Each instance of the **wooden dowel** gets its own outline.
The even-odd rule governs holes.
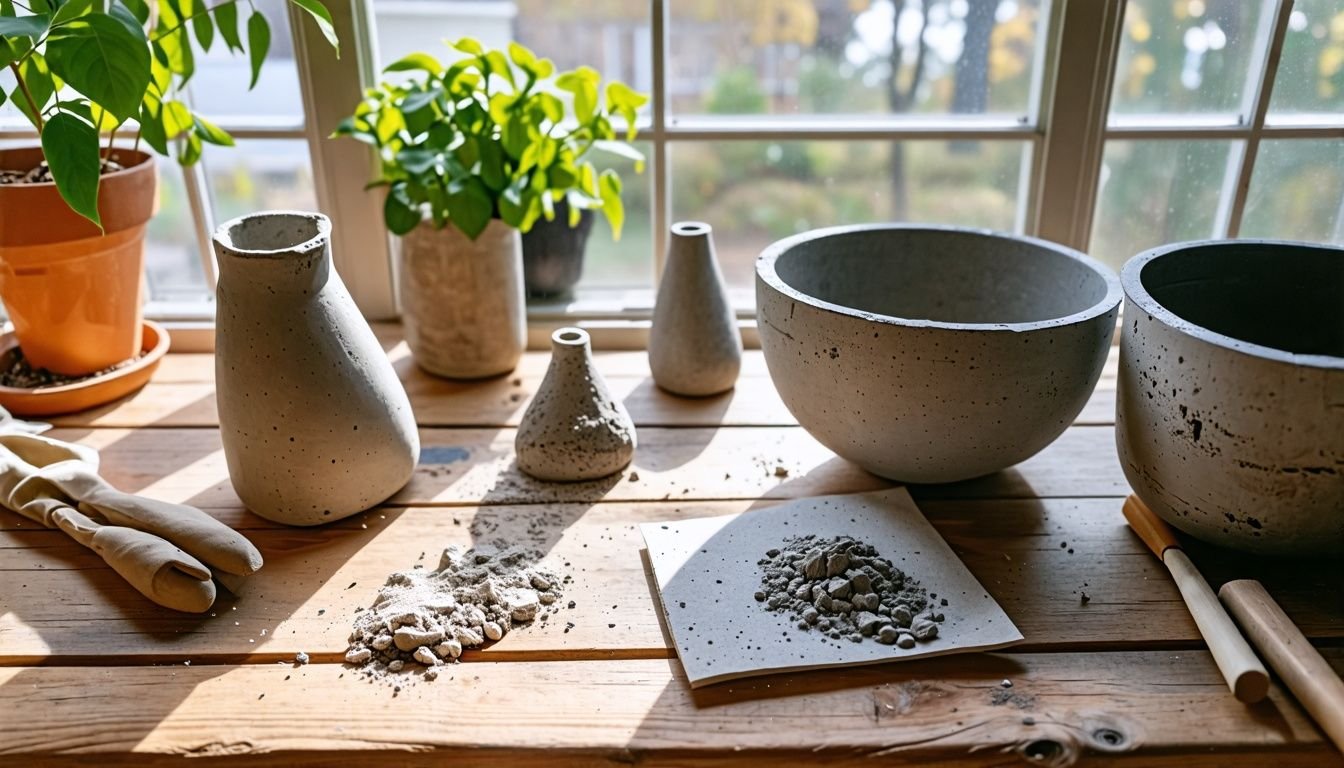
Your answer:
[[[1197,626],[1227,683],[1237,699],[1245,703],[1256,703],[1267,695],[1269,687],[1268,673],[1219,602],[1216,595],[1183,550],[1174,547],[1166,549],[1161,557],[1170,571]]]
[[[1136,496],[1131,494],[1123,504],[1123,514],[1130,526],[1168,568],[1199,630],[1234,696],[1243,703],[1256,703],[1268,694],[1269,682],[1268,673],[1220,603],[1213,591],[1182,549],[1173,529]]]
[[[1236,618],[1242,628],[1297,699],[1341,752],[1344,752],[1344,682],[1282,610],[1259,582],[1254,580],[1237,580],[1225,583],[1218,593],[1222,601]]]

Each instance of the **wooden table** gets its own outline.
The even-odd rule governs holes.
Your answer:
[[[265,554],[266,566],[235,598],[224,594],[208,616],[181,616],[148,603],[80,545],[0,511],[0,765],[83,764],[160,765],[188,756],[239,765],[309,766],[368,761],[390,766],[456,764],[751,763],[814,765],[882,756],[882,762],[1089,764],[1319,766],[1344,764],[1288,694],[1277,686],[1263,704],[1245,708],[1228,693],[1163,567],[1125,527],[1119,508],[1127,488],[1113,446],[1114,356],[1096,393],[1074,426],[1039,456],[990,478],[913,491],[922,509],[1028,638],[1012,651],[768,678],[689,691],[657,613],[635,523],[744,511],[798,497],[875,489],[888,485],[831,454],[797,426],[775,394],[759,353],[749,353],[736,391],[709,400],[678,400],[653,387],[643,353],[600,353],[598,364],[639,425],[638,479],[557,487],[529,480],[511,463],[513,432],[549,357],[530,353],[514,376],[469,385],[438,380],[417,371],[392,328],[380,332],[412,398],[422,428],[423,460],[410,484],[386,506],[319,529],[284,528],[247,513],[230,488],[220,447],[209,355],[170,355],[148,387],[118,405],[58,419],[53,436],[101,448],[105,477],[126,491],[196,505],[245,532]],[[393,690],[363,681],[341,662],[354,609],[367,604],[385,577],[453,544],[468,546],[484,528],[534,542],[574,574],[564,621],[520,629],[486,650],[469,653],[436,681]],[[1235,576],[1258,576],[1337,668],[1344,668],[1344,571],[1333,564],[1241,564],[1197,549],[1194,556],[1214,583]],[[565,524],[547,533],[529,533],[528,522],[542,509],[558,512]],[[290,663],[300,650],[313,658],[307,667]]]

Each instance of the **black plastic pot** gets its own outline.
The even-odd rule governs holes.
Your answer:
[[[525,288],[529,297],[546,299],[568,296],[582,275],[586,245],[594,223],[594,213],[589,210],[582,211],[578,226],[570,228],[568,205],[562,201],[556,205],[556,215],[554,220],[539,219],[529,232],[522,235]]]

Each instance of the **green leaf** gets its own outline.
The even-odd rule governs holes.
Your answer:
[[[153,149],[161,155],[169,154],[167,136],[162,125],[162,107],[153,97],[147,97],[142,105],[139,116],[141,136]]]
[[[83,15],[87,13],[93,5],[93,0],[67,0],[57,11],[50,22],[53,27],[67,22]]]
[[[493,199],[478,178],[470,178],[458,191],[449,193],[448,198],[450,221],[474,241],[487,226],[493,214]]]
[[[316,23],[325,38],[336,52],[339,59],[339,41],[334,28],[334,22],[328,10],[323,3],[318,0],[289,0],[308,13]]]
[[[480,177],[487,187],[497,192],[505,188],[508,183],[505,157],[504,159],[499,142],[488,141],[480,143]]]
[[[516,88],[517,86],[513,70],[508,61],[501,52],[495,50],[491,50],[483,54],[482,59],[485,62],[490,73],[501,76],[512,86]]]
[[[6,68],[13,62],[18,60],[22,53],[13,47],[10,40],[6,38],[0,38],[0,68]]]
[[[143,25],[148,22],[150,15],[150,9],[148,4],[143,0],[115,0],[110,12],[116,14],[118,5],[131,13],[138,23],[138,25]]]
[[[385,200],[384,209],[385,222],[389,230],[396,235],[403,235],[414,229],[421,221],[421,213],[413,207],[406,195],[405,182],[391,186]]]
[[[470,55],[477,56],[481,55],[484,51],[484,49],[479,41],[470,37],[463,37],[456,42],[452,43],[452,47],[459,51]]]
[[[118,127],[122,123],[115,116],[99,105],[95,103],[89,103],[89,120],[99,132],[109,131]]]
[[[574,98],[574,112],[580,123],[588,123],[596,112],[598,93],[598,82],[600,77],[593,69],[586,67],[580,67],[579,69],[565,73],[556,78],[555,83],[556,87],[572,93]]]
[[[41,54],[33,53],[19,67],[20,76],[26,85],[39,112],[44,109],[56,90],[56,84],[45,59]],[[17,85],[10,95],[11,102],[36,126],[38,122],[37,116],[32,113],[26,96]]]
[[[191,22],[193,31],[198,42],[203,52],[208,52],[213,42],[215,31],[214,26],[208,13],[201,13],[193,18]]]
[[[0,17],[0,35],[6,38],[19,37],[28,37],[37,38],[47,31],[51,20],[48,15],[33,15],[18,17]]]
[[[4,89],[0,89],[0,106],[3,106],[7,100],[7,96],[3,90]]]
[[[179,17],[169,4],[160,3],[161,13],[159,24],[160,31],[153,41],[154,58],[158,60],[172,72],[178,74],[184,82],[190,79],[194,73],[194,54],[188,28],[180,24]],[[163,30],[169,30],[173,30],[164,34]]]
[[[193,128],[194,124],[190,111],[184,103],[174,100],[165,103],[160,115],[161,120],[167,139],[176,139],[186,132]]]
[[[194,114],[194,131],[202,141],[221,146],[234,146],[235,142],[231,135],[199,114]]]
[[[442,94],[442,90],[436,87],[427,91],[416,91],[407,95],[400,105],[407,129],[411,136],[417,136],[428,131],[438,116],[433,106]]]
[[[378,114],[375,129],[375,133],[379,141],[384,144],[391,141],[399,131],[406,127],[403,115],[395,109],[390,107],[382,109]]]
[[[259,12],[253,12],[249,18],[247,24],[248,43],[251,67],[251,80],[249,86],[249,90],[255,87],[259,77],[261,69],[269,49],[271,32],[269,25],[264,15]]]
[[[442,64],[431,55],[424,53],[411,53],[384,68],[383,72],[424,71],[436,77],[445,72]]]
[[[622,185],[619,177],[614,171],[606,170],[601,175],[599,183],[601,189],[602,209],[611,227],[614,240],[619,240],[623,226],[624,210],[621,198]]]
[[[416,176],[424,174],[434,169],[438,154],[430,150],[419,148],[406,148],[399,151],[396,156],[397,162],[409,173]]]
[[[516,114],[511,116],[504,124],[500,140],[505,150],[512,158],[517,159],[521,157],[529,144],[529,125],[521,115]]]
[[[232,1],[215,6],[213,12],[215,25],[228,48],[232,51],[242,52],[244,47],[239,35],[238,26],[237,4]]]
[[[178,159],[180,164],[184,166],[190,166],[198,162],[202,154],[203,146],[200,137],[193,133],[184,135]]]
[[[62,112],[57,114],[47,121],[41,136],[43,152],[60,195],[72,209],[102,228],[97,205],[101,163],[98,133],[93,126],[70,114]]]
[[[138,0],[114,0],[109,7],[109,15],[124,25],[132,35],[144,34],[143,25],[147,22],[148,14],[148,8],[142,4],[138,7],[143,9],[145,15],[142,19],[138,11],[134,11],[123,4],[124,1],[133,2],[138,2]]]

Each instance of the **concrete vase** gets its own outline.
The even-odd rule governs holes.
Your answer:
[[[576,328],[561,328],[552,335],[553,353],[545,378],[521,420],[515,443],[517,463],[521,470],[540,479],[552,481],[577,481],[598,479],[619,472],[631,462],[636,446],[636,429],[622,403],[613,397],[592,359],[588,333]]]
[[[505,374],[515,368],[526,346],[526,320],[523,289],[522,245],[519,231],[494,218],[474,242],[451,224],[438,231],[426,222],[402,237],[399,275],[404,326],[407,342],[418,365],[433,374],[450,378],[475,379]]]
[[[1132,488],[1155,513],[1186,533],[1215,544],[1261,554],[1344,554],[1344,248],[1270,241],[1214,241],[1164,246],[1134,257],[1123,268],[1122,279],[1126,297],[1119,364],[1116,440],[1121,465]]]
[[[659,285],[648,346],[649,361],[655,384],[672,393],[685,396],[706,396],[725,392],[734,386],[741,367],[742,344],[735,317],[715,254],[709,225],[697,222],[681,222],[671,226],[666,261]]]
[[[290,525],[314,525],[340,519],[385,501],[409,480],[419,457],[418,433],[408,398],[389,360],[331,264],[330,221],[319,213],[267,212],[237,218],[217,228],[213,242],[219,266],[216,337],[216,383],[221,436],[231,481],[242,502],[259,516]]]

